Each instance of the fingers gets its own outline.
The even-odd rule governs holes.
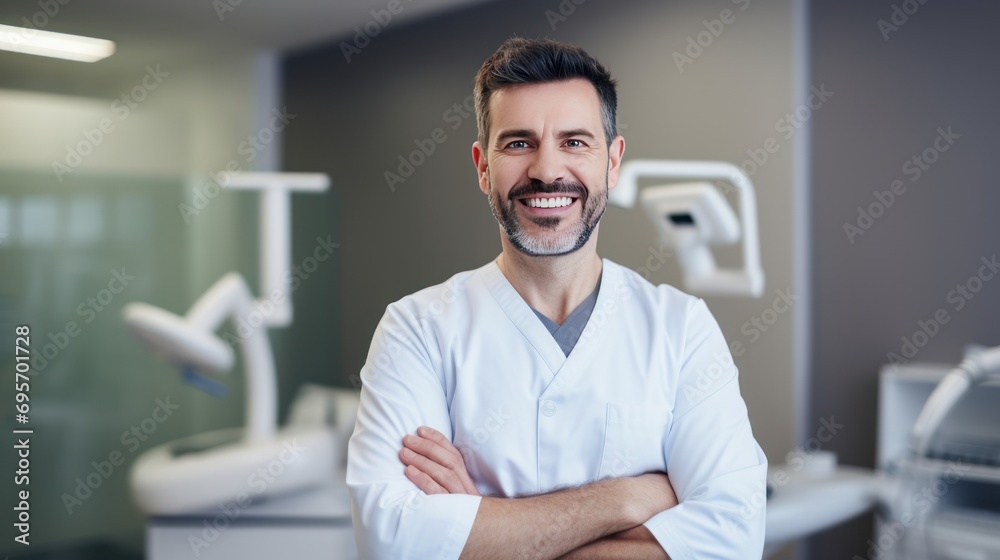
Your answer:
[[[450,493],[434,481],[431,477],[424,473],[414,466],[407,466],[404,471],[408,479],[412,481],[415,485],[427,495]]]
[[[478,491],[469,476],[465,467],[464,460],[456,448],[441,433],[422,426],[417,432],[426,437],[407,435],[403,438],[404,446],[399,455],[400,460],[406,465],[415,467],[422,473],[428,476],[448,493],[457,493],[479,495]]]
[[[449,439],[438,431],[426,426],[421,426],[417,431],[418,435],[436,444],[452,457],[455,462],[455,471],[468,494],[479,495],[477,489],[468,474],[464,459],[461,453],[452,443]]]
[[[433,442],[442,447],[446,451],[460,458],[461,458],[461,454],[457,448],[452,444],[450,440],[438,431],[426,426],[421,426],[417,431],[418,436],[420,436]]]
[[[399,458],[407,467],[407,477],[413,479],[409,474],[419,474],[411,472],[415,468],[422,475],[427,477],[437,485],[441,487],[443,492],[450,493],[464,493],[464,486],[453,472],[425,456],[413,451],[408,447],[404,447],[399,454]]]

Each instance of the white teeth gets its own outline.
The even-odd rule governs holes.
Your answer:
[[[532,198],[526,199],[526,204],[531,207],[542,208],[547,208],[562,207],[570,205],[573,199],[569,197],[554,197],[552,198]]]

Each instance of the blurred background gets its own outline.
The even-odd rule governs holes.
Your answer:
[[[2,370],[13,372],[15,326],[30,324],[34,357],[31,381],[31,547],[15,542],[16,528],[0,544],[0,553],[13,558],[140,558],[145,554],[147,521],[129,497],[127,470],[144,451],[183,436],[242,424],[244,378],[221,378],[231,392],[223,401],[196,390],[128,335],[120,316],[124,304],[141,300],[181,314],[226,271],[240,271],[258,292],[257,195],[213,187],[231,170],[327,172],[332,181],[327,193],[292,195],[292,263],[303,263],[322,237],[338,244],[331,258],[300,274],[291,328],[270,330],[279,382],[279,416],[284,422],[297,389],[308,383],[351,389],[386,304],[494,258],[500,249],[496,223],[476,184],[470,153],[476,127],[471,98],[474,73],[508,36],[547,37],[580,45],[610,68],[619,86],[619,126],[631,158],[721,160],[741,165],[756,187],[766,289],[763,299],[705,298],[727,337],[746,350],[735,357],[755,434],[773,464],[797,449],[833,451],[840,463],[878,469],[879,371],[896,353],[913,362],[957,363],[966,344],[1000,345],[1000,281],[969,282],[1000,249],[1000,190],[994,185],[1000,111],[995,102],[998,5],[977,1],[809,0],[423,0],[337,2],[230,0],[165,2],[9,0],[0,5],[0,24],[113,40],[116,52],[91,64],[0,50],[0,339]],[[677,262],[661,256],[655,231],[638,210],[611,207],[605,215],[598,252],[627,267],[646,270],[651,281],[681,285]],[[779,553],[784,558],[872,558],[874,518],[865,514]],[[126,435],[169,397],[178,410],[133,444]],[[83,500],[76,488],[117,450],[124,460]],[[445,137],[404,177],[401,161],[439,128]],[[0,392],[3,426],[17,430],[12,386]],[[17,470],[17,455],[7,451],[0,459],[5,478]],[[0,501],[9,509],[18,486],[6,483]],[[940,308],[948,312],[935,330],[926,327]]]

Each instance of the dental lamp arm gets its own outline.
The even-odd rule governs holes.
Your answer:
[[[197,300],[185,316],[189,323],[210,332],[216,331],[227,318],[232,318],[247,373],[246,398],[246,439],[250,441],[267,439],[275,433],[277,421],[277,391],[273,357],[266,329],[263,325],[253,326],[252,314],[258,313],[253,296],[241,275],[232,272],[225,275]]]
[[[617,187],[609,192],[609,202],[625,208],[630,208],[634,206],[638,197],[638,181],[640,177],[660,178],[674,180],[689,180],[718,181],[732,184],[738,192],[741,218],[743,270],[720,270],[718,276],[728,278],[717,285],[713,284],[712,289],[721,293],[750,293],[756,298],[763,292],[764,278],[761,262],[755,191],[749,177],[738,167],[728,162],[714,161],[652,160],[629,160],[622,165]],[[728,288],[737,285],[742,285],[740,289]]]
[[[252,305],[254,299],[248,287],[239,273],[231,272],[222,277],[197,299],[188,311],[185,318],[192,325],[210,332],[217,330],[227,319]]]
[[[911,432],[911,452],[916,457],[925,457],[932,438],[949,412],[971,387],[992,376],[1000,375],[1000,346],[968,354],[962,362],[947,374],[934,390],[921,412]]]
[[[264,318],[264,324],[270,327],[288,327],[293,319],[290,278],[288,274],[291,264],[291,201],[290,196],[292,191],[323,192],[329,188],[330,177],[323,173],[245,172],[231,177],[223,187],[238,190],[261,190],[259,206],[260,226],[259,240],[261,253],[260,262],[261,301],[272,309]]]
[[[255,326],[253,315],[259,312],[250,291],[242,277],[236,273],[229,273],[216,284],[227,284],[234,301],[231,310],[235,330],[240,339],[240,349],[243,357],[247,375],[246,396],[246,425],[245,440],[250,441],[263,441],[273,436],[277,426],[277,388],[274,361],[266,326],[262,325]]]

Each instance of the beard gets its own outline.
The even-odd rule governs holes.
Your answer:
[[[489,181],[489,201],[492,212],[512,245],[521,252],[530,256],[558,256],[575,252],[585,245],[598,225],[607,207],[608,199],[607,173],[603,189],[599,189],[593,197],[583,185],[578,182],[564,182],[546,183],[536,180],[515,187],[507,194],[507,200],[503,200]],[[530,221],[551,234],[533,235],[524,230],[517,212],[518,199],[533,194],[558,194],[577,198],[583,209],[579,218],[546,217],[528,217]],[[565,221],[576,221],[569,230],[560,234],[554,233]]]

